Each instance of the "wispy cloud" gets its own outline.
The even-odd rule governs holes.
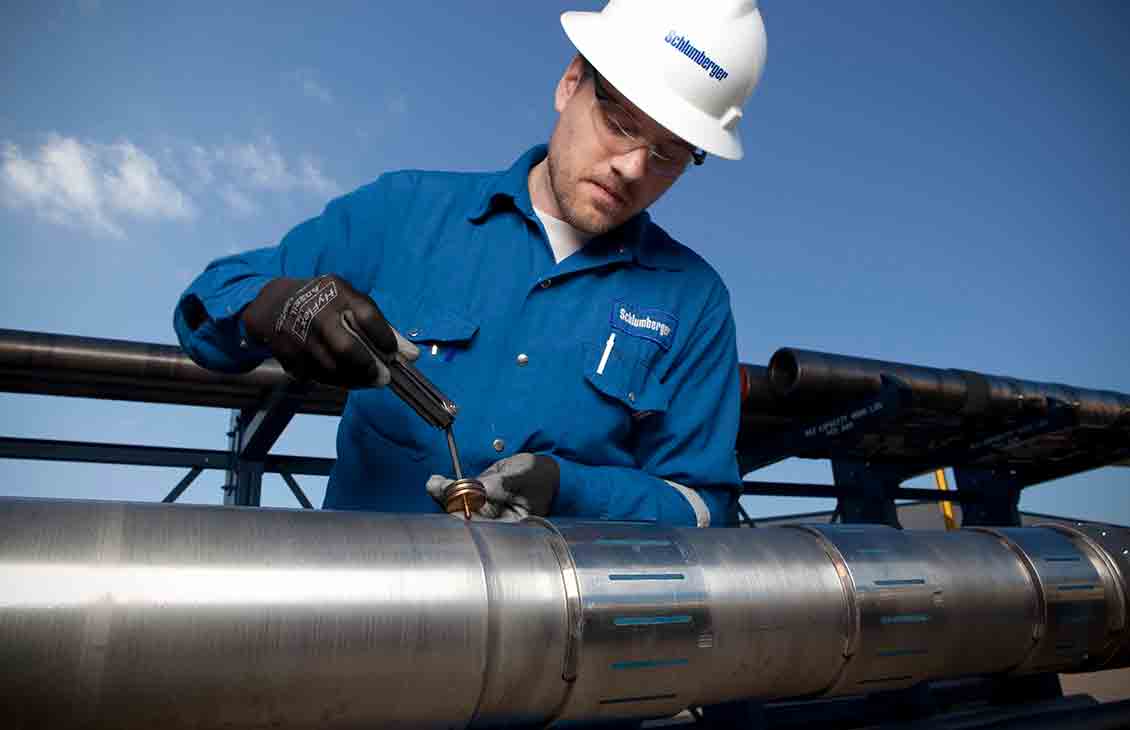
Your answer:
[[[232,212],[240,216],[249,217],[257,214],[260,210],[260,206],[255,203],[248,194],[241,191],[230,183],[226,183],[218,188],[217,193]]]
[[[51,133],[43,145],[26,151],[10,141],[0,144],[0,201],[11,208],[28,210],[53,223],[85,229],[100,236],[124,237],[127,221],[139,219],[184,221],[194,218],[200,210],[218,203],[239,217],[259,215],[268,196],[296,192],[327,198],[340,193],[341,187],[324,173],[313,157],[287,158],[269,135],[250,141],[218,145],[178,144],[165,149],[159,156],[163,164],[129,140],[106,145]]]
[[[334,96],[327,86],[321,82],[314,71],[308,68],[303,68],[288,72],[285,76],[288,82],[297,87],[306,96],[327,104],[333,104]]]
[[[218,179],[226,180],[238,190],[260,190],[277,192],[304,191],[325,197],[338,194],[340,190],[338,184],[324,174],[316,160],[307,156],[299,158],[296,163],[287,160],[271,137],[265,136],[255,141],[228,144],[207,149],[198,147],[193,150],[193,166],[201,177],[202,182],[208,183]]]
[[[214,182],[215,176],[212,171],[212,155],[208,150],[199,145],[191,145],[186,152],[188,166],[193,172],[200,183],[208,185]]]
[[[131,218],[184,220],[194,217],[195,208],[189,197],[171,180],[162,173],[155,159],[128,141],[107,145],[87,143],[72,137],[50,134],[43,145],[27,154],[18,146],[10,142],[4,143],[0,171],[0,198],[9,207],[27,209],[54,223],[87,229],[99,234],[122,237],[124,220]]]

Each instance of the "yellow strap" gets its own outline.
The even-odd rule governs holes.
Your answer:
[[[957,528],[952,502],[948,501],[940,501],[939,504],[943,517],[946,529],[952,530]],[[937,469],[934,474],[936,483],[939,490],[948,491],[948,487],[944,469]]]

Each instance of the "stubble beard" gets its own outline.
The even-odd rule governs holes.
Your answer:
[[[575,228],[593,236],[599,236],[613,229],[617,223],[593,210],[583,210],[578,188],[581,183],[580,179],[569,170],[563,169],[556,164],[555,155],[551,153],[546,157],[548,191],[556,200],[562,220]]]

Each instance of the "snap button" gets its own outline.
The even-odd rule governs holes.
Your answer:
[[[634,402],[636,398],[634,392],[629,392],[627,398],[628,396],[629,401]]]
[[[551,287],[552,279],[546,279],[542,280],[539,284],[541,288],[546,289]]]
[[[493,449],[497,452],[502,452],[505,448],[505,442],[501,439],[497,438],[493,440],[492,445]]]
[[[420,330],[417,328],[412,328],[405,333],[410,337],[415,337],[420,334]]]
[[[516,361],[519,366],[525,366],[529,361],[528,355],[524,353],[521,353],[517,356]]]

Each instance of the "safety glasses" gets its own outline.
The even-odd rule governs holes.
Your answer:
[[[654,145],[643,137],[639,122],[626,108],[613,99],[602,83],[600,75],[594,70],[592,74],[594,97],[591,116],[598,137],[607,149],[618,154],[624,154],[643,147],[648,149],[647,166],[648,172],[661,177],[678,177],[692,161],[697,165],[701,165],[705,158],[705,152],[694,149],[683,143],[672,141]]]

